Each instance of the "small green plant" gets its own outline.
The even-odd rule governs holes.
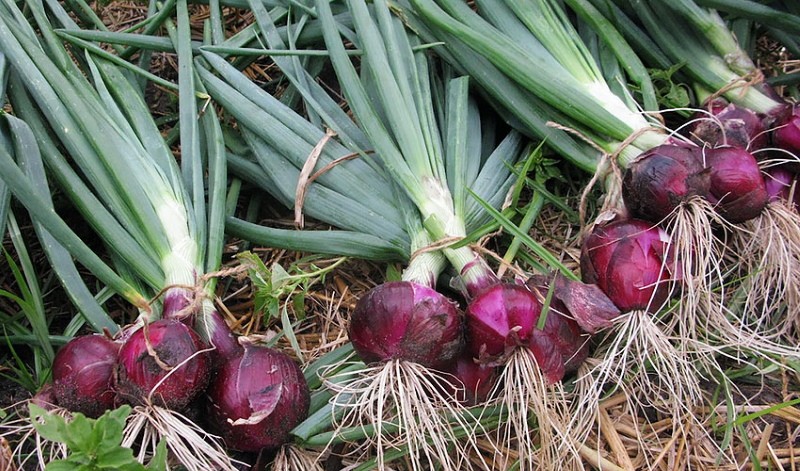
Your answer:
[[[287,269],[276,263],[269,268],[258,255],[251,252],[243,252],[236,257],[248,267],[248,274],[254,289],[254,312],[264,316],[264,323],[268,325],[279,320],[282,325],[282,331],[298,354],[302,359],[302,353],[293,330],[292,320],[289,315],[291,311],[295,320],[302,320],[305,316],[305,294],[309,288],[315,284],[324,282],[325,276],[347,259],[340,258],[323,267],[318,266],[315,262],[319,261],[319,257],[310,257],[304,258],[290,265]]]
[[[136,460],[131,449],[122,446],[123,432],[126,419],[131,411],[130,406],[124,406],[107,412],[97,419],[90,419],[79,413],[74,414],[71,419],[52,413],[31,403],[29,407],[31,420],[40,436],[51,441],[64,443],[70,451],[66,458],[52,461],[46,465],[46,471],[85,471],[118,470],[125,471],[166,470],[166,444],[163,440],[159,443],[155,455],[146,467]]]
[[[664,108],[683,108],[688,107],[691,103],[691,98],[686,86],[676,82],[673,76],[685,65],[681,63],[672,66],[667,69],[648,69],[654,84],[659,101]]]

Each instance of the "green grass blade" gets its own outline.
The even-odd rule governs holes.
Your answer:
[[[549,251],[536,241],[526,232],[522,230],[503,214],[478,198],[471,190],[470,193],[485,209],[489,213],[499,222],[504,229],[517,238],[536,255],[542,259],[547,265],[563,274],[568,278],[576,281],[579,278],[567,268]]]
[[[34,267],[25,241],[12,211],[8,221],[9,236],[19,260],[19,267],[9,262],[9,264],[24,302],[20,305],[30,326],[30,330],[37,341],[39,349],[33,349],[43,356],[43,361],[48,367],[52,362],[55,352],[49,341],[49,325],[45,309],[43,295],[39,282],[39,277]],[[22,143],[17,146],[16,153],[33,150]],[[40,362],[36,361],[37,371]]]
[[[176,84],[132,64],[116,55],[110,53],[98,46],[73,35],[75,32],[56,31],[56,34],[67,41],[95,55],[111,62],[120,67],[131,71],[158,85],[168,89],[177,91],[179,87]]]

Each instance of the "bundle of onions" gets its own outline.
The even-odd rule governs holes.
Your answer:
[[[797,107],[778,97],[763,81],[763,75],[739,44],[725,22],[715,10],[700,6],[692,0],[683,0],[666,5],[656,2],[637,2],[634,9],[642,25],[668,59],[661,67],[680,62],[700,96],[711,93],[706,105],[710,117],[702,120],[692,130],[696,138],[708,145],[714,145],[718,139],[733,147],[744,146],[758,157],[762,170],[789,163],[796,166],[800,149],[797,130],[800,120]],[[783,198],[772,198],[755,217],[747,218],[731,228],[731,243],[736,249],[734,273],[744,280],[745,304],[738,320],[744,335],[788,335],[795,340],[800,310],[796,296],[798,281],[795,268],[800,258],[800,220],[791,203]],[[734,192],[743,183],[728,175]],[[682,24],[681,35],[671,29]],[[723,106],[719,102],[724,98],[729,104]],[[729,168],[738,168],[740,164],[731,164]],[[733,160],[725,155],[724,161]],[[692,40],[685,40],[688,33]],[[766,199],[759,194],[759,201]]]
[[[298,230],[287,231],[229,219],[229,229],[248,239],[279,246],[389,261],[410,261],[401,281],[379,286],[361,301],[350,323],[350,338],[361,358],[369,364],[349,372],[342,384],[329,386],[339,392],[332,401],[337,429],[325,440],[352,441],[344,438],[356,431],[362,447],[379,454],[374,460],[378,466],[397,456],[383,454],[390,443],[412,457],[416,467],[440,463],[452,469],[468,462],[449,448],[467,437],[468,447],[474,448],[475,418],[464,414],[463,406],[452,400],[451,376],[439,372],[461,348],[462,316],[453,303],[433,289],[446,262],[439,252],[429,248],[432,242],[422,218],[407,190],[383,164],[384,151],[376,147],[379,160],[368,153],[374,146],[365,126],[357,126],[308,72],[287,58],[275,57],[288,79],[302,92],[308,110],[317,113],[336,134],[334,138],[269,95],[209,48],[203,58],[221,78],[201,69],[201,76],[210,94],[235,117],[254,159],[232,157],[232,170],[298,210],[341,229],[330,231]],[[441,174],[454,175],[446,181],[430,176],[425,184],[412,182],[417,202],[439,191],[429,204],[459,207],[461,231],[474,230],[492,219],[479,203],[465,200],[467,187],[493,208],[499,208],[515,179],[509,168],[524,155],[525,145],[518,133],[509,133],[494,149],[482,135],[496,133],[491,122],[481,121],[476,104],[467,98],[465,80],[454,80],[449,94],[444,93],[446,80],[429,73],[427,61],[409,45],[403,46],[420,66],[414,78],[402,78],[429,87],[435,110],[423,99],[419,100],[420,113],[427,113],[432,137],[446,131],[436,114],[453,109],[446,132],[456,147],[433,142],[437,152],[446,153],[446,160],[425,164],[426,154],[420,154],[417,162],[402,165],[434,166]],[[296,434],[296,445],[316,444],[322,428],[315,420],[332,420],[319,408]],[[288,47],[272,34],[274,25],[263,7],[252,5],[265,40],[274,50]],[[311,163],[326,170],[306,184],[303,179],[312,169],[308,167],[311,157],[319,159]],[[450,319],[450,328],[441,333],[436,327],[442,319]],[[402,160],[400,150],[388,148],[389,155]],[[461,197],[456,204],[450,199],[450,187]],[[449,316],[438,315],[436,307],[448,307]],[[403,34],[399,25],[393,24],[392,35]],[[377,304],[382,308],[371,310],[361,306]],[[451,343],[444,354],[439,343]],[[303,199],[298,198],[299,187],[304,189]],[[375,389],[381,383],[396,385]],[[478,260],[471,252],[465,259]]]
[[[140,444],[139,458],[145,461],[160,437],[167,437],[168,448],[186,467],[198,469],[233,469],[233,464],[220,445],[179,412],[163,406],[183,407],[197,395],[207,380],[208,352],[233,354],[238,347],[212,302],[215,282],[205,275],[220,268],[226,177],[220,127],[212,110],[197,118],[195,86],[182,75],[180,88],[182,157],[180,169],[136,86],[118,68],[100,57],[84,56],[84,71],[57,39],[44,7],[34,1],[26,3],[36,24],[27,24],[24,14],[11,4],[0,17],[0,38],[11,69],[9,96],[15,114],[30,125],[41,153],[35,148],[17,163],[6,152],[0,152],[0,173],[15,197],[28,209],[44,246],[71,299],[97,330],[108,329],[122,344],[112,388],[125,390],[126,398],[137,405],[126,430],[126,445]],[[102,283],[131,303],[140,313],[134,324],[121,330],[103,314],[103,308],[78,275],[71,256]],[[43,167],[77,208],[85,225],[93,230],[111,254],[112,266],[94,252],[54,210]],[[181,61],[191,60],[185,2],[179,10],[184,16],[177,38]],[[61,5],[53,2],[47,6],[63,28],[77,28]]]
[[[651,215],[650,226],[666,225],[681,275],[679,316],[662,311],[634,318],[648,326],[635,328],[639,335],[634,345],[622,331],[619,352],[603,357],[596,378],[584,377],[587,381],[622,386],[633,377],[652,397],[663,397],[686,408],[670,411],[676,418],[699,403],[698,377],[702,368],[717,368],[711,352],[694,327],[704,323],[697,320],[700,314],[722,309],[711,291],[721,286],[718,268],[722,258],[711,227],[725,222],[709,200],[710,182],[697,145],[664,132],[660,123],[643,113],[631,94],[606,76],[559,2],[544,0],[526,3],[480,0],[476,11],[455,0],[413,0],[406,13],[417,21],[414,27],[445,43],[445,58],[449,54],[482,59],[453,63],[477,76],[486,74],[476,68],[493,67],[492,79],[482,84],[484,92],[509,113],[507,119],[527,132],[549,140],[549,130],[527,125],[530,112],[519,113],[502,104],[500,95],[510,91],[533,95],[545,103],[538,121],[551,122],[591,140],[596,149],[593,156],[565,154],[563,144],[556,147],[563,157],[596,174],[606,185],[605,207],[611,214],[602,214],[598,220],[625,219],[634,215],[631,207]],[[639,84],[645,109],[654,113],[658,105],[645,68],[620,35],[611,27],[601,41],[608,46],[606,59],[618,58],[624,75]],[[636,357],[635,347],[650,344],[641,350],[671,357],[671,362],[649,361],[647,369],[631,370],[625,378],[613,373],[614,356]],[[626,186],[613,170],[620,166],[636,184]],[[686,384],[680,391],[661,391],[665,384]],[[583,20],[603,22],[603,16],[587,15]],[[668,383],[653,380],[677,374]],[[700,362],[687,362],[688,355],[698,355]],[[583,5],[584,11],[592,9],[586,2],[569,2]],[[677,362],[690,368],[668,368]],[[634,187],[640,195],[622,192]],[[617,331],[625,326],[624,320],[614,326]],[[678,393],[684,396],[675,402],[671,399]],[[636,270],[658,269],[650,265]],[[628,306],[617,306],[627,312]]]
[[[407,34],[382,3],[372,11],[361,2],[348,3],[365,56],[360,79],[347,56],[329,5],[319,4],[321,23],[339,80],[359,125],[354,124],[300,66],[288,58],[275,59],[294,86],[304,95],[307,109],[314,111],[337,135],[335,139],[301,119],[208,49],[203,57],[225,81],[201,70],[201,75],[211,95],[237,118],[255,161],[233,159],[233,170],[296,207],[303,203],[303,211],[343,229],[341,241],[369,235],[369,245],[359,248],[342,244],[323,246],[314,249],[374,258],[412,259],[399,284],[382,285],[365,296],[353,316],[350,329],[351,342],[369,367],[345,385],[334,386],[340,392],[334,403],[348,411],[338,425],[353,430],[374,422],[379,431],[364,437],[368,443],[377,444],[379,466],[384,463],[383,444],[406,445],[416,466],[438,463],[452,470],[464,459],[447,451],[446,445],[457,443],[453,429],[467,430],[468,447],[474,447],[473,425],[457,419],[463,414],[444,393],[447,379],[435,370],[444,368],[443,361],[457,354],[451,347],[445,356],[439,344],[453,343],[460,330],[433,328],[461,316],[452,312],[452,303],[432,289],[442,266],[441,255],[423,251],[412,258],[411,254],[432,244],[445,247],[443,251],[462,276],[464,294],[470,297],[498,281],[479,257],[468,248],[446,248],[447,243],[464,237],[468,228],[476,228],[489,219],[482,206],[467,198],[467,186],[493,207],[500,206],[513,180],[509,167],[522,153],[521,137],[513,132],[491,153],[481,142],[481,131],[486,125],[478,120],[477,107],[467,97],[465,79],[431,82],[433,67],[417,48],[418,40]],[[310,241],[314,231],[302,231],[284,235],[280,231],[236,221],[230,227],[255,240],[287,246],[294,240]],[[305,172],[310,154],[327,170],[306,187],[303,201],[298,199],[293,185]],[[252,5],[264,39],[272,49],[284,49],[266,12],[256,4]],[[325,206],[333,198],[354,209],[343,219]],[[376,240],[395,247],[393,253],[373,251]],[[451,313],[431,316],[436,305]],[[402,386],[375,388],[377,384],[393,384],[403,380]],[[351,154],[363,157],[354,161],[338,160]],[[364,155],[373,148],[376,156]],[[361,191],[370,195],[359,199]],[[375,416],[382,409],[385,417]],[[398,51],[396,57],[386,51]]]
[[[520,458],[526,467],[535,461],[547,467],[576,449],[570,446],[558,451],[558,440],[548,439],[559,435],[566,408],[564,395],[544,393],[550,387],[555,391],[572,354],[580,349],[584,337],[575,333],[581,329],[564,327],[566,320],[554,315],[542,327],[536,324],[541,321],[538,300],[529,288],[519,288],[531,295],[527,298],[496,297],[493,293],[517,289],[498,280],[485,261],[468,247],[447,244],[466,237],[467,195],[464,189],[469,183],[468,177],[479,165],[463,157],[463,144],[468,137],[469,104],[466,79],[458,78],[432,87],[430,77],[433,66],[423,54],[415,51],[419,38],[407,32],[398,19],[392,16],[386,2],[375,2],[370,8],[360,0],[346,2],[353,17],[357,43],[364,50],[359,74],[346,53],[340,32],[327,2],[316,2],[326,43],[338,78],[353,113],[374,147],[383,167],[413,204],[431,240],[459,275],[467,303],[466,343],[484,341],[470,325],[470,316],[488,322],[510,310],[519,312],[526,320],[517,326],[514,318],[506,324],[510,339],[521,326],[536,327],[522,343],[527,354],[506,356],[494,351],[484,359],[505,367],[507,384],[540,385],[533,392],[507,389],[501,400],[521,412],[512,419],[516,423],[500,427],[511,434],[527,429],[533,415],[538,423],[540,450],[533,446],[534,435],[520,433],[515,435],[520,443]],[[406,316],[403,312],[420,310],[421,319],[428,317],[429,305],[448,305],[413,273],[414,285],[403,284],[398,290],[422,296],[394,315]],[[452,341],[454,333],[445,320],[455,315],[442,313],[428,336],[414,335],[420,345],[431,344],[436,336],[442,336],[436,349],[422,351],[437,352]],[[373,314],[392,307],[390,303],[382,304],[390,289],[385,285],[369,293],[362,301],[364,309],[374,305]],[[371,359],[390,364],[392,351],[372,351]],[[424,460],[440,459],[441,451],[425,452],[426,445],[408,445],[427,455]],[[431,106],[430,101],[436,91],[446,98],[440,109]],[[414,353],[400,341],[400,350],[406,358],[415,358]],[[467,350],[480,362],[480,345]],[[542,393],[537,402],[543,407],[530,409],[536,393]],[[419,364],[430,363],[436,357],[422,355]],[[445,469],[459,465],[457,460],[447,459]],[[497,175],[508,175],[508,170],[495,167]],[[466,446],[474,447],[474,436],[469,436]],[[358,350],[354,331],[351,326],[351,339]],[[433,436],[427,436],[438,447],[442,445]],[[416,266],[417,258],[413,258],[409,268]],[[377,387],[378,381],[373,381],[369,388]],[[398,332],[388,338],[401,338]],[[360,318],[354,313],[353,322]]]

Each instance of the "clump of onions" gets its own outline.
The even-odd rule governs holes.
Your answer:
[[[264,346],[246,343],[241,354],[227,359],[219,368],[218,373],[207,390],[209,419],[212,426],[223,438],[229,448],[246,452],[276,449],[290,440],[290,431],[307,417],[310,401],[310,392],[301,370],[288,355]]]
[[[578,459],[577,450],[567,432],[568,414],[568,401],[560,382],[565,373],[565,353],[558,338],[562,326],[568,319],[553,309],[543,313],[545,294],[518,284],[498,283],[477,294],[469,304],[466,313],[467,351],[482,363],[500,367],[499,382],[502,387],[498,398],[508,412],[508,418],[497,438],[502,444],[517,436],[517,451],[525,469],[533,469],[538,465],[554,466],[565,460]],[[530,426],[534,417],[538,427],[538,434],[534,434]],[[546,319],[539,318],[546,314]]]
[[[747,221],[741,230],[734,233],[732,243],[739,255],[737,267],[743,281],[746,298],[742,316],[737,320],[741,330],[748,330],[750,338],[759,332],[766,336],[780,335],[793,344],[797,341],[797,330],[800,324],[800,279],[797,275],[797,268],[800,264],[800,217],[797,212],[800,207],[800,192],[797,187],[797,175],[784,164],[765,168],[765,186],[769,201],[760,217]],[[768,343],[766,337],[759,338],[760,348],[765,349]]]
[[[211,360],[206,346],[192,329],[181,322],[173,319],[162,319],[151,323],[145,323],[127,339],[120,350],[118,364],[114,378],[115,388],[118,394],[124,401],[134,404],[152,403],[170,409],[179,410],[185,407],[205,389],[210,375]]]
[[[72,412],[77,412],[96,419],[107,410],[113,409],[116,397],[112,385],[112,379],[121,345],[103,335],[84,335],[72,339],[59,350],[54,358],[52,371],[53,381],[52,391],[56,404]]]
[[[597,284],[623,313],[601,343],[600,362],[591,372],[593,381],[600,385],[610,382],[625,390],[645,407],[657,407],[671,414],[681,414],[700,402],[701,396],[698,373],[689,358],[671,344],[668,334],[672,331],[672,320],[664,312],[671,296],[677,292],[676,287],[683,279],[681,266],[675,258],[669,235],[666,231],[645,221],[630,219],[595,226],[583,243],[581,255],[581,271],[584,281]],[[591,397],[598,398],[601,391],[595,390]],[[659,403],[659,399],[665,400],[667,404]]]
[[[749,108],[744,108],[733,103],[729,103],[724,99],[718,98],[713,100],[706,106],[709,116],[705,113],[698,113],[695,124],[690,133],[694,141],[703,146],[710,147],[729,146],[742,148],[752,152],[766,147],[769,143],[769,135],[764,124],[764,117]]]
[[[468,433],[465,444],[456,437],[455,429],[470,430],[476,426],[465,419],[464,405],[453,400],[449,375],[438,370],[458,356],[463,344],[462,313],[455,302],[419,281],[404,280],[385,283],[373,289],[359,300],[351,315],[348,334],[357,353],[368,365],[351,380],[332,386],[338,391],[333,400],[334,408],[343,413],[337,424],[337,430],[353,427],[374,426],[374,432],[365,439],[364,446],[374,450],[379,468],[384,462],[384,451],[400,444],[408,447],[416,470],[428,466],[449,470],[460,469],[470,449],[477,450],[474,434]],[[397,431],[390,435],[383,429],[385,423],[394,423]],[[414,272],[407,268],[405,275]]]
[[[728,193],[738,189],[730,183],[736,179],[724,168],[717,171],[707,165],[702,155],[703,149],[695,146],[662,145],[645,152],[632,163],[623,177],[622,194],[625,206],[629,208],[633,217],[661,225],[665,228],[680,268],[677,272],[682,276],[680,314],[675,317],[679,338],[696,339],[699,331],[699,315],[722,319],[725,307],[715,292],[725,286],[723,274],[719,267],[723,265],[725,245],[720,243],[715,233],[715,228],[732,226],[717,210],[712,200],[717,202],[722,197],[729,202],[747,205],[747,201],[738,199],[743,195]],[[642,309],[641,304],[637,307],[624,305],[627,301],[624,296],[615,302],[623,311]],[[752,217],[752,211],[745,207],[741,212]],[[630,286],[618,285],[615,289],[627,290]],[[752,186],[741,186],[746,190],[752,190]],[[633,249],[628,242],[622,245]],[[655,299],[656,307],[661,300]]]

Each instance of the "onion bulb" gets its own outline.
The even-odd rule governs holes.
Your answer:
[[[112,385],[112,378],[121,344],[115,342],[103,335],[84,335],[72,339],[57,352],[53,362],[53,394],[58,405],[72,412],[79,412],[89,417],[96,418],[114,407],[115,395]]]
[[[152,403],[174,410],[184,409],[206,387],[210,373],[210,358],[199,336],[190,328],[178,320],[161,319],[144,325],[133,333],[123,345],[120,351],[115,377],[115,385],[118,395],[124,400],[133,404]]]
[[[582,245],[580,261],[583,281],[597,285],[622,312],[641,310],[656,312],[663,306],[672,293],[672,283],[680,278],[680,271],[676,265],[668,243],[670,239],[666,231],[650,223],[641,220],[632,219],[616,221],[603,225],[597,225]]]
[[[224,439],[229,448],[246,452],[257,452],[263,449],[276,449],[290,440],[290,431],[306,418],[310,403],[310,392],[301,370],[288,355],[267,347],[246,343],[241,354],[228,359],[219,367],[218,373],[208,388],[209,419],[213,427]]]
[[[622,194],[626,206],[635,217],[650,221],[659,222],[670,216],[676,207],[696,196],[705,197],[710,191],[710,176],[699,155],[699,148],[694,147],[665,144],[651,149],[643,153],[632,162],[623,177]]]
[[[769,199],[765,181],[761,173],[758,163],[751,153],[741,148],[727,146],[708,149],[704,149],[704,157],[707,165],[710,170],[710,184],[708,200],[716,205],[717,212],[731,223],[740,223],[756,217],[761,214]]]
[[[351,316],[348,335],[357,353],[367,363],[384,362],[395,359],[414,362],[427,367],[436,367],[447,363],[459,353],[462,343],[461,312],[453,301],[431,288],[409,281],[398,281],[381,284],[359,300]]]

